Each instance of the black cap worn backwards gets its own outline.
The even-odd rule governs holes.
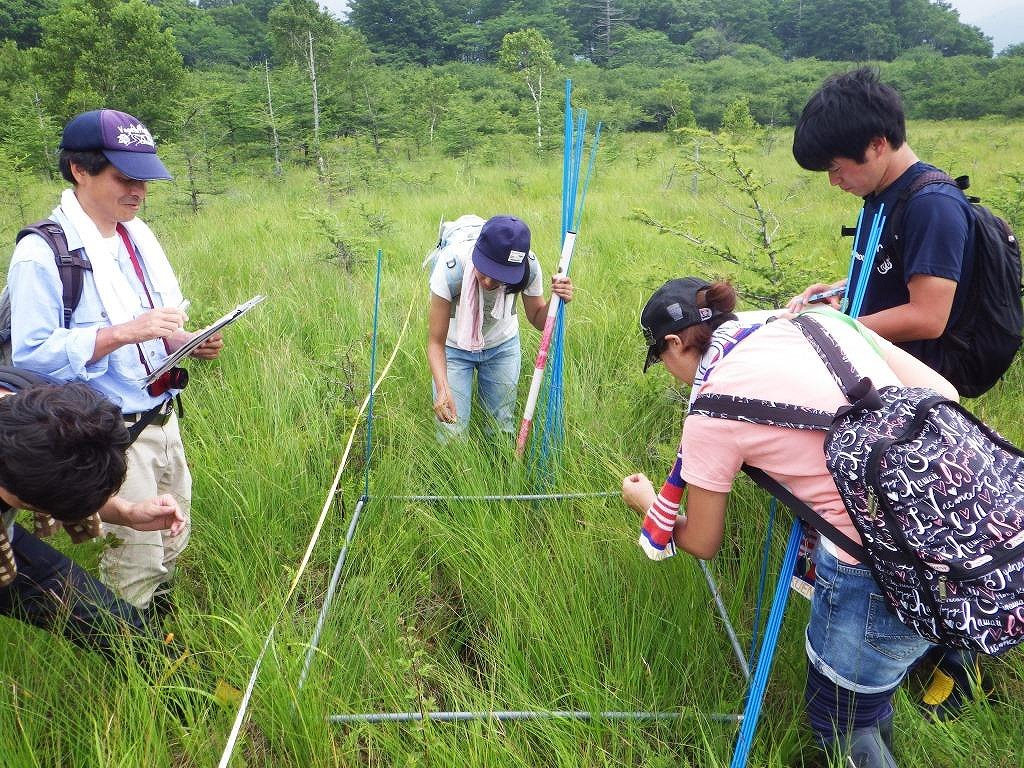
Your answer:
[[[697,297],[699,292],[710,287],[710,283],[695,277],[676,278],[667,282],[656,291],[647,302],[641,313],[640,323],[647,347],[647,354],[644,366],[644,372],[658,360],[657,348],[661,340],[669,334],[676,333],[692,326],[710,321],[725,314],[734,317],[731,313],[716,312],[706,307],[698,307]]]

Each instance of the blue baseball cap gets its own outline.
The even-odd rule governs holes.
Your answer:
[[[521,220],[513,216],[499,215],[488,219],[481,229],[472,253],[473,264],[480,273],[507,285],[517,285],[525,279],[529,267],[528,256],[530,251],[531,235],[528,226]]]
[[[60,146],[60,150],[77,151],[101,151],[114,167],[126,177],[138,180],[169,180],[173,177],[157,156],[155,143],[149,131],[141,121],[126,113],[110,109],[101,109],[82,113],[74,117],[65,127]]]

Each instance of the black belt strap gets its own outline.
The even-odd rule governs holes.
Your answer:
[[[128,428],[130,439],[129,445],[135,442],[141,434],[143,430],[153,422],[158,417],[165,414],[161,413],[169,406],[169,401],[164,401],[140,415],[138,421]],[[171,410],[167,413],[173,412],[173,404],[171,404]]]

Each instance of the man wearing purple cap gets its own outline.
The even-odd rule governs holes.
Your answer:
[[[121,408],[128,424],[146,421],[147,425],[129,450],[128,473],[119,495],[133,502],[160,494],[172,494],[187,516],[191,499],[191,480],[173,404],[187,377],[179,368],[147,387],[143,380],[192,335],[183,329],[187,319],[180,287],[163,250],[150,229],[136,217],[146,195],[148,181],[171,179],[147,128],[134,116],[105,108],[77,115],[64,128],[59,162],[61,173],[73,187],[64,191],[50,218],[62,228],[70,252],[85,256],[81,295],[69,318],[65,313],[62,277],[55,263],[55,253],[42,237],[32,234],[21,239],[12,257],[8,280],[11,299],[11,345],[14,364],[66,381],[83,380]],[[188,540],[188,527],[174,538],[161,531],[144,532],[107,524],[103,530],[116,536],[116,543],[103,552],[100,568],[103,579],[127,601],[141,609],[168,607],[167,592],[177,558]],[[218,355],[224,343],[218,335],[192,352],[194,356],[210,360]]]
[[[472,248],[452,246],[437,258],[430,279],[431,298],[427,355],[433,379],[434,409],[441,439],[466,432],[471,412],[473,376],[476,371],[479,399],[501,433],[514,434],[514,409],[521,362],[519,324],[516,315],[516,294],[522,294],[523,308],[531,325],[543,331],[548,308],[543,296],[543,279],[538,261],[530,249],[530,229],[516,216],[495,216],[484,223],[476,239],[465,242]],[[554,275],[551,290],[567,303],[572,299],[573,287],[567,275]]]

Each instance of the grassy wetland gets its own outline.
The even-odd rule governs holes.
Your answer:
[[[696,562],[685,554],[654,564],[635,546],[639,519],[616,498],[537,503],[411,502],[388,498],[412,494],[465,495],[530,493],[531,475],[507,447],[474,432],[467,443],[440,447],[434,440],[425,346],[428,293],[421,261],[436,239],[438,220],[466,213],[515,213],[531,225],[535,249],[548,275],[558,260],[561,154],[536,155],[526,139],[455,159],[346,143],[327,147],[331,178],[325,185],[312,170],[246,172],[223,180],[196,214],[183,205],[184,183],[151,184],[145,214],[175,265],[197,327],[258,292],[269,300],[229,330],[226,351],[216,363],[191,362],[183,428],[194,479],[192,541],[182,560],[169,627],[188,645],[198,664],[243,689],[270,629],[274,630],[230,764],[238,766],[728,766],[737,729],[710,716],[742,711],[745,683]],[[571,271],[578,292],[569,308],[564,367],[566,440],[551,486],[564,494],[618,490],[623,476],[638,469],[660,482],[674,455],[685,397],[659,366],[643,376],[638,312],[648,293],[672,275],[728,276],[751,295],[788,295],[808,278],[844,276],[850,246],[838,228],[855,220],[858,201],[794,165],[785,130],[751,140],[735,157],[761,183],[750,197],[708,139],[697,171],[692,148],[657,135],[604,136]],[[3,766],[211,766],[220,761],[237,709],[194,696],[178,718],[162,702],[176,691],[153,691],[127,656],[116,665],[12,621],[2,620],[7,649],[0,657],[0,723]],[[913,708],[917,689],[906,684],[896,698],[896,757],[905,766],[1017,766],[1024,751],[1024,657],[1019,650],[986,664],[997,684],[996,703],[976,705],[956,723],[928,725]],[[972,190],[993,205],[997,197],[1022,229],[1023,125],[986,122],[911,124],[910,141],[920,157],[973,180]],[[815,760],[802,719],[806,602],[794,595],[785,619],[750,766],[802,766]],[[768,498],[741,479],[730,502],[725,546],[711,565],[743,647],[749,647],[768,508]],[[363,484],[365,422],[358,409],[368,391],[376,248],[384,249],[376,371],[395,355],[375,396],[369,496],[308,678],[301,693],[296,685],[328,582]],[[691,717],[661,722],[567,721],[329,724],[328,715],[439,710],[686,711]],[[970,407],[1016,443],[1024,444],[1020,405],[1024,365],[1020,359],[1004,381]],[[39,182],[0,211],[4,243],[24,221],[47,215],[60,187]],[[308,566],[291,590],[353,428],[357,438]],[[770,247],[746,218],[754,198],[769,212]],[[769,569],[777,571],[789,518],[783,513],[776,524]],[[71,548],[64,539],[59,545],[92,569],[101,544]],[[524,326],[524,379],[540,336]]]

